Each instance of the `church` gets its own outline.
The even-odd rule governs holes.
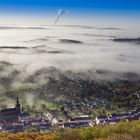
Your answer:
[[[19,98],[17,98],[15,107],[13,108],[8,108],[0,110],[0,121],[5,123],[6,122],[18,122],[18,118],[21,112],[19,100]]]

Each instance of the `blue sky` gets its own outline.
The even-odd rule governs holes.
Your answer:
[[[18,11],[18,13],[26,11],[29,15],[29,11],[31,11],[31,13],[41,13],[46,11],[50,11],[56,9],[64,8],[70,10],[75,10],[79,11],[79,13],[83,11],[85,12],[89,12],[92,16],[92,12],[90,11],[97,11],[101,13],[107,12],[111,12],[115,11],[129,13],[140,13],[140,0],[0,0],[0,12],[5,13],[15,13],[15,15]]]

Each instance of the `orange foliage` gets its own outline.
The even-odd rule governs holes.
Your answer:
[[[46,134],[42,135],[44,134],[36,133],[24,133],[10,134],[5,132],[1,132],[0,135],[0,140],[52,140],[51,136]]]

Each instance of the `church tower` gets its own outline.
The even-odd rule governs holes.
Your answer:
[[[18,113],[20,114],[20,107],[19,98],[17,96],[16,104],[16,108]]]

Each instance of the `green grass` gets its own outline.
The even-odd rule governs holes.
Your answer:
[[[55,103],[49,102],[46,103],[47,107],[48,108],[54,110],[60,109],[61,106]]]

